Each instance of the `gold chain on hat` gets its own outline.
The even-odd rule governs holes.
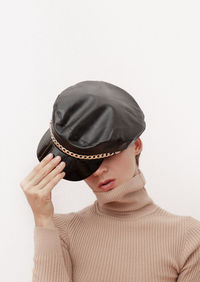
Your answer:
[[[64,147],[58,142],[53,134],[51,126],[52,126],[52,120],[50,120],[50,132],[51,138],[53,142],[60,150],[66,154],[67,154],[73,157],[81,159],[96,159],[105,158],[113,155],[116,154],[120,153],[122,151],[119,151],[111,153],[105,153],[94,155],[80,155],[76,153],[74,153],[68,150]]]

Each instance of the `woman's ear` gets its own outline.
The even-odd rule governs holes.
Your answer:
[[[134,145],[133,143],[134,147],[135,155],[137,155],[141,153],[143,146],[142,142],[140,138],[138,138],[134,143]]]

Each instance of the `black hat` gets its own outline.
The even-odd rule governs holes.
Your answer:
[[[72,181],[79,181],[88,177],[98,169],[105,158],[119,153],[131,144],[136,141],[145,129],[146,125],[143,112],[137,103],[131,95],[121,88],[108,82],[100,81],[83,81],[67,88],[58,95],[54,103],[53,108],[52,117],[49,128],[42,137],[37,148],[37,158],[40,161],[51,152],[55,156],[60,155],[62,160],[67,163],[63,170],[65,173],[64,179]]]

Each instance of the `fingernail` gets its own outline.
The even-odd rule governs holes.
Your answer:
[[[47,155],[47,159],[50,159],[53,155],[54,154],[50,153]]]
[[[56,160],[60,160],[62,158],[60,156],[56,156],[55,158]]]

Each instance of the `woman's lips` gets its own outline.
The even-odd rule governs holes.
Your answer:
[[[102,185],[100,187],[100,189],[104,190],[102,191],[106,191],[110,190],[114,187],[115,181],[116,180],[114,180],[110,181],[108,184]]]

